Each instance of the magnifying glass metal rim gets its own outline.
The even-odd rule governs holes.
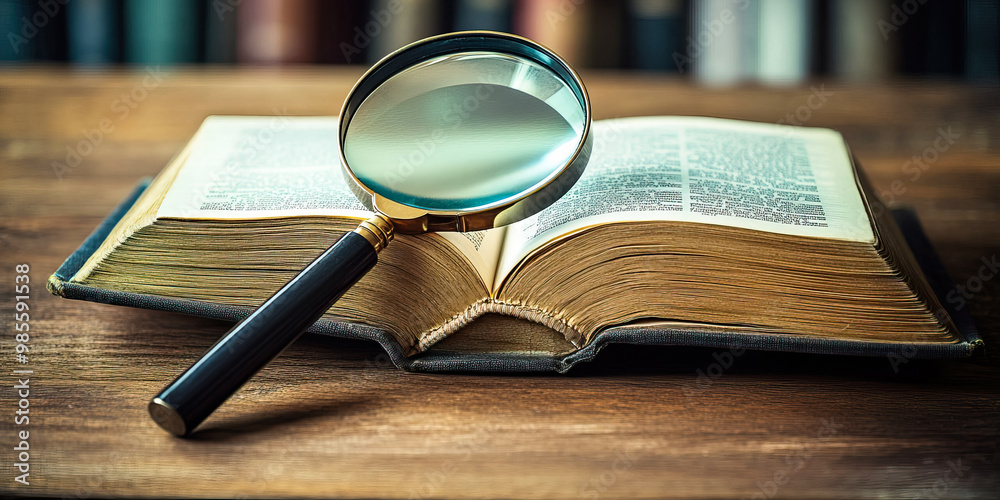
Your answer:
[[[497,32],[460,32],[431,38],[407,46],[386,57],[366,73],[350,93],[341,116],[339,136],[342,165],[354,193],[376,213],[340,238],[247,317],[238,323],[192,365],[156,395],[148,404],[149,415],[163,429],[178,436],[187,435],[200,425],[207,417],[264,366],[291,344],[377,263],[377,253],[389,243],[395,231],[410,233],[451,230],[467,231],[491,228],[519,220],[536,213],[556,200],[576,182],[589,159],[591,111],[589,97],[580,79],[567,64],[546,48],[524,38]],[[484,51],[504,53],[503,46],[512,54],[529,58],[550,69],[570,85],[585,110],[584,129],[574,154],[565,164],[534,186],[511,198],[471,211],[433,211],[407,206],[377,195],[353,175],[342,151],[350,117],[371,91],[398,71],[432,57],[452,53]]]
[[[366,71],[348,94],[340,113],[338,138],[342,171],[353,193],[367,208],[390,219],[395,232],[413,234],[435,231],[474,231],[503,226],[537,213],[558,199],[575,184],[587,164],[592,146],[591,128],[592,112],[589,95],[581,78],[569,64],[549,49],[531,40],[513,34],[489,31],[465,31],[438,35],[409,44],[389,54]],[[527,58],[553,71],[569,85],[583,108],[584,114],[584,127],[573,154],[562,166],[528,189],[500,201],[470,210],[432,210],[411,206],[394,201],[372,190],[353,174],[345,154],[345,141],[348,128],[355,112],[369,95],[383,83],[402,70],[434,57],[472,51],[498,52]]]

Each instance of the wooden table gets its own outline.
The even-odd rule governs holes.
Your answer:
[[[608,348],[598,361],[564,376],[498,376],[409,374],[393,369],[374,344],[313,337],[300,341],[255,378],[191,439],[175,439],[158,429],[146,415],[145,402],[228,328],[223,323],[173,314],[66,300],[45,293],[43,281],[143,176],[155,175],[209,114],[335,114],[361,69],[115,71],[91,74],[44,67],[0,72],[0,253],[3,387],[0,391],[0,437],[3,472],[0,495],[113,496],[486,498],[491,497],[611,498],[615,497],[744,498],[996,497],[1000,488],[1000,357],[1000,279],[987,280],[968,304],[991,353],[975,361],[903,363],[895,374],[889,360],[748,352],[695,398],[683,392],[713,360],[711,350]],[[966,283],[1000,247],[1000,104],[997,89],[921,83],[852,87],[820,82],[794,89],[700,89],[678,80],[615,73],[584,73],[598,118],[644,114],[699,114],[774,122],[794,112],[808,125],[841,129],[880,190],[902,182],[896,201],[915,206],[934,245],[956,282]],[[30,367],[30,486],[14,482],[15,396],[13,370]],[[30,263],[31,351],[28,365],[16,364],[13,350],[14,266]],[[900,170],[907,159],[924,151],[948,128],[961,137],[914,182]],[[57,179],[51,166],[104,120],[113,125],[77,167]]]

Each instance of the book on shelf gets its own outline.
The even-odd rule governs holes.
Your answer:
[[[364,33],[364,29],[367,22],[372,21],[369,17],[371,12],[365,4],[354,2],[319,2],[317,6],[318,11],[314,22],[318,23],[317,34],[317,57],[316,62],[323,64],[334,64],[357,63],[366,61],[365,52],[370,45],[370,40]]]
[[[29,19],[32,13],[30,6],[27,2],[9,1],[0,1],[0,32],[5,34],[6,42],[0,45],[0,62],[9,63],[28,61],[32,55],[32,44],[26,35],[37,34],[37,29],[30,23]]]
[[[684,4],[679,0],[629,0],[628,5],[629,20],[628,24],[630,61],[633,67],[646,71],[678,71],[688,69],[683,67],[678,68],[674,61],[675,54],[681,54],[681,39],[684,32]]]
[[[237,48],[237,24],[239,4],[235,3],[231,5],[227,3],[206,2],[202,7],[205,19],[204,34],[204,62],[208,64],[235,64],[237,60],[236,52]]]
[[[759,0],[757,38],[758,36],[756,79],[768,84],[789,85],[799,85],[807,78],[810,66],[810,34],[813,4],[810,0]]]
[[[629,32],[625,22],[629,15],[626,3],[602,1],[598,1],[589,5],[589,11],[586,16],[584,30],[585,36],[582,41],[582,49],[585,56],[583,62],[586,67],[593,68],[617,68],[622,66],[626,59],[627,49],[626,41]]]
[[[927,2],[914,14],[913,18],[919,18],[922,13],[927,20],[926,31],[923,35],[926,42],[926,51],[924,55],[923,74],[932,77],[961,77],[963,73],[965,50],[964,44],[965,40],[967,2],[942,2]]]
[[[583,66],[588,60],[588,28],[594,7],[590,2],[577,2],[558,0],[518,0],[515,5],[512,24],[516,33],[536,41],[547,47],[573,66]]]
[[[242,64],[274,65],[311,63],[315,61],[317,50],[317,2],[313,0],[246,0],[239,4],[236,13],[235,41],[236,60]]]
[[[712,86],[729,86],[756,78],[759,53],[759,2],[739,2],[735,0],[695,0],[692,4],[691,23],[679,61],[690,65],[694,79],[701,84]]]
[[[593,126],[595,145],[586,171],[568,193],[534,216],[502,228],[482,232],[399,235],[379,256],[380,263],[325,314],[312,331],[379,341],[400,367],[416,370],[565,370],[611,342],[690,345],[864,355],[906,352],[909,357],[957,357],[969,355],[981,342],[968,318],[945,300],[948,282],[913,217],[883,209],[837,131],[696,117],[644,117],[597,121]],[[150,184],[123,204],[48,281],[51,292],[68,297],[236,320],[260,304],[341,235],[370,215],[351,193],[340,172],[336,117],[209,117],[185,147]],[[516,321],[497,331],[497,342],[461,342],[466,327],[483,316],[506,316],[539,324],[565,341],[546,348]]]
[[[511,31],[512,0],[458,0],[455,6],[454,21],[454,31],[485,30],[507,32]]]
[[[176,0],[167,2],[150,0],[126,0],[124,4],[124,54],[126,62],[133,64],[178,64],[193,63],[198,60],[199,21],[199,4],[193,0]]]
[[[893,65],[891,47],[899,42],[894,39],[887,40],[879,29],[880,21],[891,17],[890,0],[842,0],[828,5],[830,17],[829,57],[831,74],[839,78],[854,82],[870,82],[884,80],[888,77]]]
[[[438,33],[442,32],[444,5],[440,0],[375,0],[371,5],[371,10],[367,11],[368,19],[362,27],[364,34],[371,38],[367,53],[370,62],[375,62],[401,47]]]
[[[68,20],[67,29],[69,59],[74,65],[110,65],[118,61],[120,13],[119,3],[114,0],[82,0],[66,3]]]
[[[1000,27],[1000,9],[996,1],[982,0],[968,0],[966,5],[965,56],[965,74],[967,79],[975,83],[1000,83],[1000,36],[997,31]]]
[[[896,41],[900,50],[898,73],[940,78],[961,77],[963,73],[964,57],[966,2],[924,2],[915,9],[911,6],[904,6],[893,1],[890,6],[891,11],[878,26],[883,40]]]

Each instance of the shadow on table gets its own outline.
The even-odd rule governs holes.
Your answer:
[[[332,398],[325,400],[300,401],[292,407],[266,408],[234,418],[216,422],[208,422],[190,435],[188,439],[196,441],[205,441],[222,442],[234,439],[240,439],[246,435],[288,426],[295,426],[312,419],[328,417],[334,415],[341,417],[367,405],[370,401],[366,398],[358,398],[350,400]]]

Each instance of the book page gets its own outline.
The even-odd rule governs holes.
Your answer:
[[[363,220],[372,215],[352,193],[341,170],[338,140],[338,119],[334,117],[286,117],[211,116],[205,120],[189,147],[190,155],[168,191],[156,214],[157,218],[205,219],[249,219],[303,216],[331,216]],[[494,231],[468,233],[439,233],[465,256],[477,270],[487,286],[494,281],[504,231]]]
[[[338,124],[336,117],[257,117],[213,116],[207,118],[192,141],[189,159],[173,183],[157,213],[158,218],[241,219],[283,216],[341,216],[363,219],[371,215],[350,191],[341,171],[337,138]]]
[[[594,122],[594,148],[587,168],[576,184],[562,198],[538,214],[509,226],[494,289],[498,288],[508,273],[526,256],[547,243],[599,224],[663,220],[725,225],[785,234],[869,242],[874,242],[874,235],[858,189],[847,148],[839,133],[826,129],[815,129],[697,117],[640,117]]]
[[[462,252],[474,267],[482,278],[484,286],[488,291],[495,280],[507,228],[502,227],[487,230],[468,232],[442,232],[438,233]]]

